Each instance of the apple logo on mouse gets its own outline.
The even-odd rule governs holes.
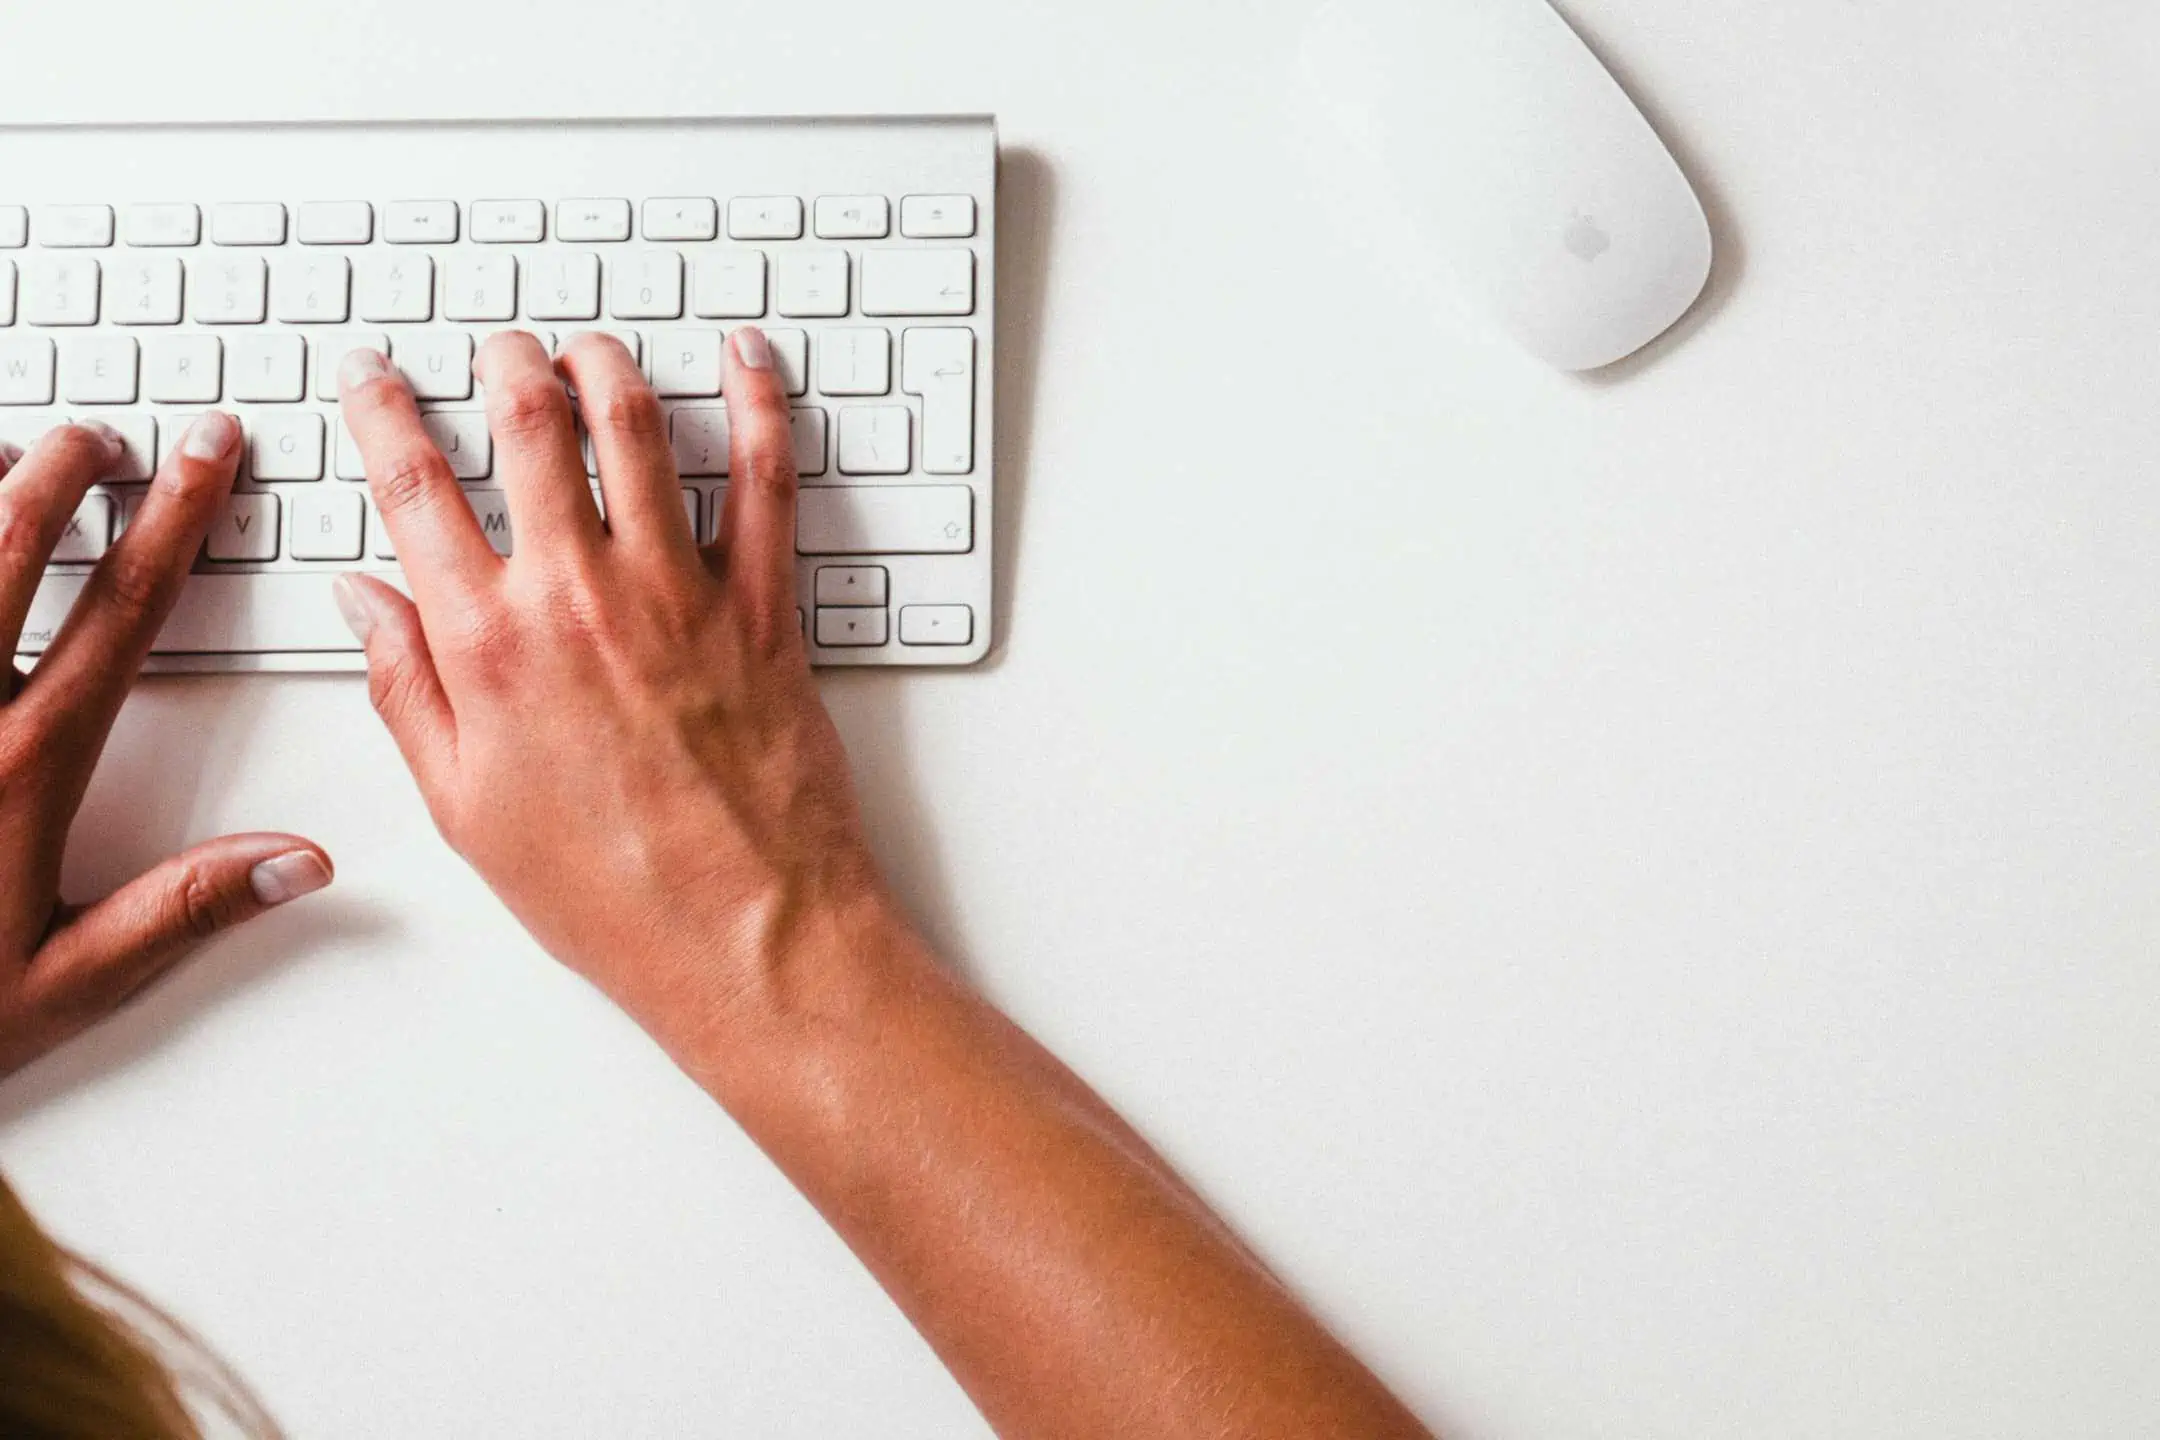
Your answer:
[[[1612,248],[1612,240],[1606,230],[1592,217],[1577,212],[1563,234],[1563,243],[1569,252],[1585,263],[1594,263]]]

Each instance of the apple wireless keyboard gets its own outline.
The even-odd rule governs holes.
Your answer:
[[[728,480],[728,428],[721,390],[724,335],[739,322],[767,327],[792,400],[800,488],[798,598],[812,662],[823,665],[965,665],[983,658],[991,640],[996,148],[994,121],[971,118],[0,127],[0,438],[25,446],[69,418],[100,419],[125,437],[125,460],[79,507],[40,589],[18,653],[31,661],[50,641],[93,568],[139,506],[156,460],[205,407],[230,408],[248,432],[241,475],[149,664],[163,671],[340,671],[364,665],[328,594],[337,572],[400,573],[336,403],[337,363],[356,344],[384,349],[413,385],[426,420],[498,552],[513,545],[471,357],[487,334],[516,327],[552,346],[585,328],[623,339],[660,395],[693,531],[713,538]]]

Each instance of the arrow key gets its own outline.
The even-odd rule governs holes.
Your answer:
[[[883,646],[887,640],[887,612],[883,608],[845,607],[830,608],[821,606],[816,612],[816,643],[827,648],[857,648]]]
[[[815,574],[815,599],[818,606],[864,606],[885,607],[888,597],[888,571],[879,566],[829,566],[819,568]]]
[[[972,610],[967,605],[919,605],[901,607],[898,633],[901,644],[911,646],[964,646],[972,642]]]

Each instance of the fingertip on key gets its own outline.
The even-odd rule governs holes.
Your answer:
[[[209,411],[197,418],[190,427],[182,443],[182,452],[191,459],[209,461],[221,459],[231,451],[240,436],[240,426],[234,416],[221,411]]]
[[[116,460],[124,453],[124,442],[119,432],[106,423],[95,420],[80,420],[75,422],[78,427],[99,437],[104,445],[109,457]]]
[[[338,376],[341,388],[350,389],[363,385],[390,373],[389,360],[380,352],[366,347],[348,351],[340,363]]]

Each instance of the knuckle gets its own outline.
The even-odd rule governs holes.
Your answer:
[[[610,388],[597,398],[601,424],[610,431],[637,438],[656,438],[663,432],[664,419],[657,397],[650,387],[639,382]]]
[[[40,515],[17,494],[0,492],[0,561],[42,563],[44,559],[44,517]]]
[[[98,574],[97,589],[99,602],[127,622],[141,622],[158,609],[169,583],[165,569],[154,559],[124,549],[115,552]]]
[[[409,512],[420,510],[432,504],[440,486],[451,482],[446,461],[430,448],[411,447],[400,451],[379,467],[371,468],[371,483],[378,505],[386,511]]]
[[[567,395],[562,386],[550,378],[529,376],[519,378],[491,391],[488,405],[491,426],[501,436],[512,438],[532,438],[557,429],[567,430],[571,419]]]
[[[198,866],[190,865],[183,874],[175,892],[178,912],[175,917],[177,930],[196,939],[206,939],[229,925],[237,916],[237,899]]]

